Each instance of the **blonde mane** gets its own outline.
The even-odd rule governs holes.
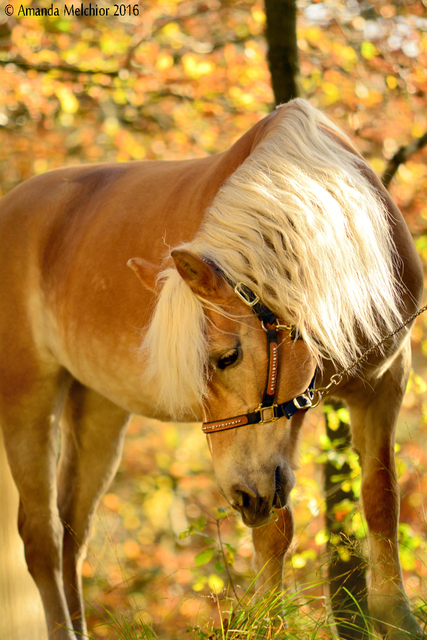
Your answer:
[[[246,283],[284,322],[295,324],[307,344],[324,357],[331,358],[344,368],[360,353],[360,334],[368,336],[371,341],[378,340],[384,329],[391,330],[400,317],[397,305],[398,284],[393,274],[394,245],[391,240],[385,207],[381,198],[362,173],[364,162],[340,144],[319,124],[342,134],[331,122],[303,100],[296,100],[283,106],[270,126],[266,136],[220,189],[206,213],[203,223],[192,242],[179,246],[214,262],[233,281]],[[160,403],[171,415],[182,416],[195,401],[202,402],[206,392],[206,376],[208,349],[202,301],[196,298],[173,269],[163,273],[164,284],[144,346],[149,356],[148,376],[157,378]]]

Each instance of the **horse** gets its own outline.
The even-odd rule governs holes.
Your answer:
[[[256,565],[264,591],[280,584],[282,563],[293,536],[293,520],[289,494],[294,486],[298,439],[305,413],[326,390],[349,407],[353,444],[361,462],[363,506],[369,532],[371,574],[368,610],[382,636],[394,640],[423,635],[405,596],[398,550],[399,493],[394,462],[394,429],[410,372],[410,317],[419,306],[423,284],[422,268],[407,226],[396,205],[346,135],[308,102],[297,98],[264,117],[226,152],[201,159],[100,164],[62,168],[30,179],[4,196],[0,202],[1,276],[0,335],[0,419],[7,458],[20,497],[18,528],[25,547],[26,563],[42,599],[50,639],[73,640],[86,632],[80,573],[94,513],[117,468],[128,418],[133,413],[162,420],[203,421],[219,490],[253,532]],[[358,367],[353,366],[368,348],[370,353]],[[395,328],[405,320],[409,325],[396,333]],[[4,619],[13,614],[2,606]],[[2,576],[12,584],[13,574]]]

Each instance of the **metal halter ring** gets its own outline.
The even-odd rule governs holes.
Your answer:
[[[280,324],[277,320],[273,327],[276,331],[285,331],[292,332],[295,328],[291,325]],[[264,323],[264,321],[261,321],[261,325],[263,330],[267,333],[268,331]]]
[[[332,386],[337,385],[342,381],[343,375],[342,373],[337,373],[332,375],[329,382],[327,386],[313,389],[313,394],[311,408],[314,408],[318,406],[322,400],[324,395],[327,395],[329,392],[329,390]]]

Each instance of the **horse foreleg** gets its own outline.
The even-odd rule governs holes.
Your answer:
[[[29,371],[35,370],[39,375],[33,378],[19,371],[11,372],[10,378],[2,381],[0,393],[0,419],[3,429],[5,446],[11,471],[20,496],[18,528],[24,543],[27,566],[39,590],[43,602],[50,638],[57,640],[75,640],[62,582],[62,547],[63,529],[57,509],[56,470],[57,450],[57,423],[69,377],[62,371],[41,375],[39,366],[31,361],[30,353],[16,360],[16,368],[22,361]],[[21,385],[12,383],[20,380]],[[22,615],[27,615],[24,609]]]
[[[264,596],[266,592],[275,587],[281,588],[282,584],[282,580],[284,557],[292,541],[294,530],[294,525],[291,505],[282,509],[274,511],[274,520],[266,525],[252,530],[252,534],[255,551],[255,555],[254,564],[257,575],[256,582],[256,592],[258,596]]]
[[[73,625],[78,636],[87,634],[82,597],[81,568],[86,552],[86,546],[90,533],[93,516],[100,499],[113,478],[120,460],[123,438],[129,415],[105,398],[75,382],[72,386],[66,403],[62,422],[63,440],[58,475],[58,500],[60,516],[64,526],[63,557],[64,586]]]
[[[423,633],[410,611],[408,600],[404,589],[398,548],[399,494],[394,456],[394,440],[395,426],[405,391],[410,369],[410,359],[409,342],[380,379],[372,381],[370,386],[349,396],[348,401],[351,418],[354,449],[359,453],[362,475],[362,500],[369,533],[370,566],[371,580],[368,602],[371,619],[380,633],[389,640],[399,640],[407,637],[407,633],[417,636]]]
[[[40,595],[34,582],[28,571],[24,556],[22,542],[17,529],[17,517],[19,501],[18,491],[11,475],[3,442],[2,430],[0,428],[0,607],[2,614],[0,618],[0,638],[4,638],[16,640],[47,640],[47,630],[45,616]]]

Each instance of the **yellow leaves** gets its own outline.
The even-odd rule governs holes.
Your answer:
[[[351,105],[355,101],[354,92],[354,84],[348,76],[335,69],[328,69],[322,76],[315,72],[314,76],[316,84],[320,90],[320,98],[322,106],[327,107],[339,102],[344,102]]]
[[[199,576],[192,586],[193,590],[197,592],[202,591],[205,587],[207,585],[212,593],[218,594],[222,591],[225,585],[221,577],[215,574],[212,574],[207,577],[203,575]]]
[[[386,82],[389,89],[394,89],[397,87],[398,83],[398,82],[395,76],[388,75],[386,78]]]
[[[256,23],[261,24],[261,25],[265,23],[266,19],[265,13],[261,8],[257,7],[253,7],[251,10],[252,16]]]
[[[126,161],[130,159],[140,160],[144,158],[146,154],[145,149],[134,137],[132,134],[124,130],[120,130],[114,139],[118,149],[117,158],[118,161]]]
[[[173,481],[171,477],[166,475],[161,475],[157,477],[156,483],[159,489],[164,491],[168,491],[174,489],[174,485]]]
[[[79,103],[77,99],[72,92],[67,86],[62,85],[57,87],[55,92],[60,102],[62,111],[67,114],[73,114],[77,112],[79,107]]]
[[[223,582],[222,578],[215,574],[211,574],[208,578],[208,585],[210,589],[213,593],[218,594],[222,591],[225,585],[224,580]]]
[[[327,543],[329,539],[329,535],[327,531],[324,529],[322,529],[316,533],[315,537],[315,541],[316,545],[321,546]]]
[[[135,531],[141,526],[141,522],[139,514],[135,504],[127,502],[123,504],[118,512],[122,520],[124,529],[127,531]]]
[[[178,444],[179,440],[179,431],[176,425],[171,423],[165,427],[164,432],[164,437],[166,445],[171,449],[175,449]]]
[[[215,142],[217,141],[218,135],[216,131],[211,129],[207,129],[206,131],[202,132],[199,138],[201,146],[205,149],[212,151],[215,147]]]
[[[398,169],[398,174],[402,182],[408,184],[412,183],[414,177],[410,167],[404,164],[401,164]]]
[[[123,525],[127,531],[137,530],[140,527],[141,523],[140,519],[135,515],[129,515],[123,519]]]
[[[0,69],[0,90],[6,128],[0,129],[2,175],[6,190],[28,175],[68,162],[131,160],[147,157],[185,158],[226,149],[269,110],[272,98],[263,31],[265,18],[262,0],[226,4],[208,0],[209,12],[186,19],[184,8],[192,9],[192,2],[179,5],[173,0],[141,4],[142,20],[137,30],[112,21],[63,21],[46,29],[40,20],[15,22],[7,50],[1,54],[6,63],[17,54],[33,64],[72,64],[82,69],[97,69],[100,73],[28,72],[13,66]],[[179,601],[177,594],[192,591],[220,593],[227,579],[214,568],[219,550],[194,573],[194,558],[206,548],[206,540],[177,540],[177,533],[205,513],[218,518],[216,508],[220,503],[205,440],[198,428],[156,425],[142,435],[132,434],[117,481],[103,499],[94,546],[101,560],[84,562],[83,569],[90,590],[101,584],[99,599],[129,587],[133,597],[144,579],[148,580],[146,605],[155,620],[174,627],[178,611],[185,623],[199,615],[203,606],[209,618],[209,598],[192,597]],[[408,59],[398,50],[387,60],[387,49],[381,41],[370,42],[364,33],[366,20],[360,16],[347,24],[349,39],[336,27],[305,26],[301,11],[298,30],[303,92],[314,103],[325,107],[331,118],[344,124],[351,136],[359,130],[373,168],[380,173],[385,169],[385,156],[413,137],[424,135],[427,125],[422,97],[427,89],[425,57],[427,36],[420,35],[420,60]],[[334,454],[324,433],[323,414],[307,418],[314,429],[305,429],[297,488],[293,493],[299,548],[293,563],[294,569],[308,575],[311,560],[317,569],[319,547],[327,542],[323,519],[324,501],[319,450],[334,464],[341,465],[345,454]],[[427,218],[425,199],[425,163],[408,163],[398,171],[394,184],[404,202],[412,203],[415,185],[419,184],[421,203],[416,215],[421,230]],[[244,584],[253,549],[239,518],[223,518],[224,540],[239,539],[235,560],[226,550],[227,559]],[[414,378],[409,393],[410,424],[422,430],[425,390]],[[361,514],[344,505],[336,516],[360,538],[366,533]],[[426,485],[421,474],[416,492],[407,491],[411,508],[422,508]],[[118,70],[126,59],[129,43],[138,44],[124,73],[114,79],[101,71]],[[424,323],[417,324],[415,347],[427,355]],[[346,491],[361,483],[354,470],[349,479],[338,480]],[[173,16],[179,10],[179,19],[159,29],[163,15]],[[418,242],[420,252],[427,260],[427,241]],[[184,632],[164,630],[168,637],[184,637]],[[215,41],[227,42],[226,46],[211,49]],[[210,537],[216,535],[215,528],[208,524]],[[246,41],[228,42],[242,35]]]
[[[309,27],[304,30],[304,35],[307,41],[314,46],[315,46],[320,42],[323,40],[323,35],[322,30],[317,27]]]
[[[349,549],[346,545],[338,545],[337,550],[341,561],[345,562],[349,562],[350,558],[351,558],[351,553]]]
[[[162,29],[162,34],[168,42],[170,46],[174,49],[180,49],[183,44],[185,38],[183,32],[182,34],[179,25],[175,22],[171,22]]]
[[[292,556],[291,561],[292,567],[295,569],[300,569],[305,567],[309,561],[314,561],[317,556],[316,552],[312,549],[306,549],[300,553],[296,553]]]
[[[330,105],[336,102],[340,99],[341,95],[340,89],[337,85],[330,82],[322,82],[322,89],[324,93],[325,97],[324,102],[325,106]]]
[[[110,116],[105,119],[103,125],[103,129],[106,134],[111,137],[115,136],[119,131],[120,130],[120,126],[118,121],[117,118]]]
[[[379,52],[377,48],[372,42],[368,42],[364,41],[361,45],[361,55],[367,60],[371,60],[378,55],[379,55]]]
[[[341,407],[335,410],[326,404],[323,407],[324,413],[327,413],[328,417],[328,426],[332,431],[336,431],[339,427],[341,422],[348,424],[350,423],[350,416],[347,408]]]
[[[113,93],[113,99],[116,104],[120,105],[124,105],[128,103],[128,99],[126,93],[122,87],[115,89]]]
[[[106,34],[106,36],[102,37],[99,44],[100,44],[101,52],[107,56],[120,53],[124,54],[127,51],[129,44],[128,40],[123,38],[118,41],[114,38],[111,38],[110,34]]]
[[[207,580],[205,576],[201,576],[193,583],[192,588],[194,591],[198,592],[202,591],[206,584]]]
[[[367,530],[367,526],[365,521],[360,511],[356,511],[353,515],[351,521],[351,526],[352,530],[357,538],[362,538],[366,536]]]
[[[42,49],[41,51],[37,53],[37,64],[41,64],[45,63],[52,64],[54,67],[58,62],[58,58],[57,53],[46,49]]]
[[[420,119],[416,121],[415,121],[413,125],[411,130],[411,134],[414,138],[418,138],[422,136],[425,132],[427,128],[427,126],[426,119]]]
[[[157,57],[157,58],[155,62],[155,66],[158,71],[165,71],[169,69],[173,66],[174,62],[173,57],[169,54],[162,54]]]
[[[182,61],[186,75],[190,78],[194,79],[198,79],[204,76],[211,74],[214,70],[214,66],[212,62],[205,60],[201,59],[197,56],[193,54],[184,54]]]
[[[162,469],[167,471],[170,467],[171,463],[171,459],[169,454],[164,451],[159,451],[155,456],[156,464]],[[165,476],[160,477],[162,478],[158,478],[157,483],[160,487],[162,482],[162,479],[164,479],[164,483],[171,479]],[[170,489],[170,485],[166,487]]]
[[[46,159],[42,158],[37,158],[33,163],[33,170],[35,175],[39,175],[47,171],[49,167],[48,168],[48,163]]]
[[[232,99],[236,107],[247,107],[251,106],[254,102],[254,96],[250,93],[244,91],[241,87],[237,86],[231,87],[229,92]]]
[[[295,569],[299,569],[303,568],[307,564],[307,560],[303,555],[299,554],[296,554],[291,557],[291,563],[293,568]]]
[[[152,523],[157,527],[165,527],[169,526],[169,513],[173,500],[174,495],[171,489],[160,489],[148,497],[144,503],[144,511]]]
[[[409,497],[409,501],[412,507],[416,508],[421,507],[424,503],[425,499],[424,495],[418,492],[413,492]]]
[[[412,370],[410,376],[407,387],[407,391],[413,391],[420,396],[424,396],[427,392],[427,382],[421,376],[417,374]]]
[[[349,72],[353,69],[357,62],[357,54],[353,47],[347,46],[342,46],[338,49],[341,56],[343,69],[347,72]]]
[[[411,550],[404,547],[400,547],[399,551],[401,566],[404,571],[410,571],[415,568],[415,564],[414,555]]]

